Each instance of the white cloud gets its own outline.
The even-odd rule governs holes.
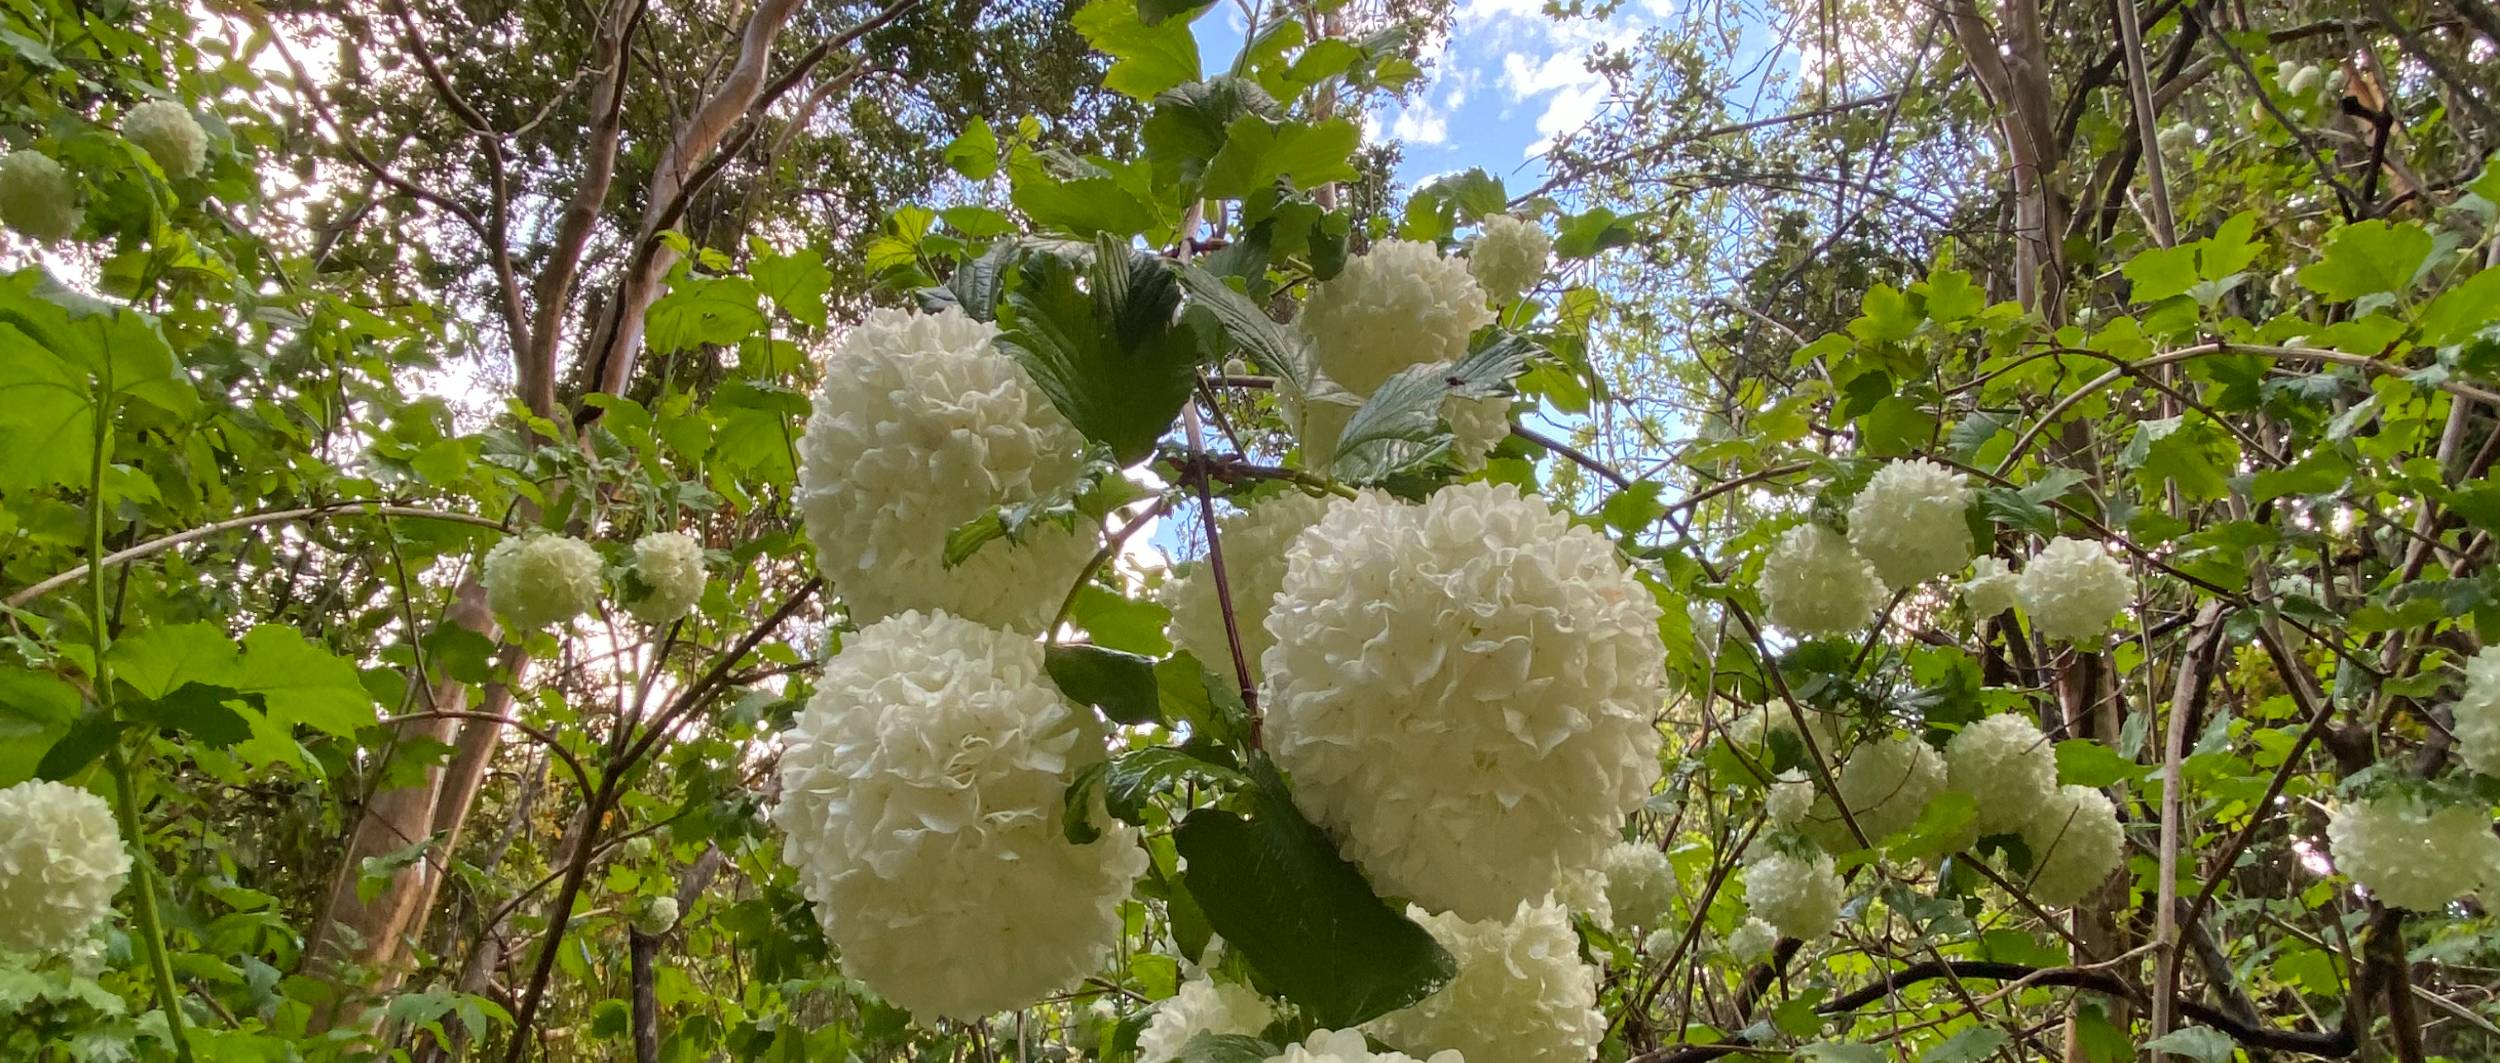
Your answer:
[[[1515,51],[1504,55],[1500,85],[1508,98],[1518,103],[1542,97],[1546,106],[1535,122],[1540,138],[1526,147],[1525,154],[1531,157],[1549,148],[1556,138],[1584,127],[1595,115],[1609,95],[1605,79],[1587,69],[1583,52],[1559,49],[1536,58]]]
[[[1413,144],[1425,145],[1440,144],[1448,139],[1448,111],[1434,107],[1426,100],[1418,100],[1402,109],[1391,126],[1391,131],[1397,138]]]

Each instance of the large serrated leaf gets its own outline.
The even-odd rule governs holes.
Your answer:
[[[1153,257],[1133,252],[1126,243],[1107,234],[1099,239],[1082,288],[1077,267],[1058,256],[1028,256],[1017,269],[1017,282],[1002,303],[1000,346],[1022,365],[1058,409],[1084,436],[1108,446],[1119,465],[1131,465],[1148,457],[1191,393],[1201,352],[1197,334],[1175,320],[1182,290],[1171,270]]]

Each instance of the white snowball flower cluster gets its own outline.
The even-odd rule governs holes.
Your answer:
[[[1585,916],[1596,926],[1611,932],[1616,928],[1613,903],[1609,893],[1607,876],[1601,868],[1586,868],[1563,872],[1550,896],[1569,912]]]
[[[2062,537],[2054,540],[2028,563],[2016,581],[2020,600],[2035,629],[2042,637],[2054,640],[2080,641],[2099,637],[2133,600],[2133,584],[2126,567],[2110,555],[2099,542]]]
[[[660,532],[647,535],[633,543],[633,571],[642,586],[641,596],[622,603],[628,612],[647,623],[664,624],[686,615],[702,597],[706,583],[705,561],[702,544],[691,536],[676,532]]]
[[[1493,396],[1478,398],[1453,395],[1444,400],[1441,413],[1453,432],[1450,453],[1453,463],[1462,471],[1470,472],[1483,468],[1489,455],[1511,432],[1509,416],[1514,400],[1508,396]]]
[[[2500,647],[2491,647],[2481,651],[2467,662],[2467,678],[2464,689],[2452,708],[2452,732],[2460,759],[2471,770],[2487,776],[2500,777]]]
[[[1494,320],[1483,293],[1463,262],[1446,259],[1429,243],[1393,239],[1376,242],[1367,253],[1352,257],[1336,277],[1316,285],[1303,307],[1301,322],[1316,344],[1320,367],[1331,380],[1354,393],[1367,395],[1397,371],[1414,365],[1455,360],[1466,354],[1471,333]]]
[[[1323,375],[1358,399],[1368,398],[1389,377],[1412,366],[1455,362],[1467,353],[1472,332],[1494,320],[1481,289],[1461,261],[1443,258],[1430,243],[1392,239],[1377,242],[1367,253],[1351,258],[1338,276],[1314,287],[1299,321],[1313,339]],[[1453,432],[1452,459],[1463,469],[1481,468],[1485,455],[1508,434],[1509,398],[1468,399],[1451,395],[1441,409]],[[1309,461],[1322,464],[1333,459],[1336,443],[1355,407],[1317,402],[1299,414],[1302,445]]]
[[[1813,784],[1801,768],[1781,773],[1767,789],[1765,800],[1766,817],[1773,826],[1792,830],[1801,829],[1817,802],[1817,793]]]
[[[2123,830],[2111,800],[2096,788],[2067,784],[2027,822],[2021,834],[2031,853],[2033,870],[2028,890],[2033,899],[2045,906],[2071,905],[2100,887],[2123,862],[2126,845]]]
[[[1624,841],[1609,848],[1602,859],[1606,899],[1619,925],[1647,929],[1660,928],[1670,916],[1679,897],[1676,875],[1667,854],[1652,845]]]
[[[1724,944],[1725,954],[1741,962],[1755,962],[1770,956],[1777,943],[1779,931],[1769,923],[1758,917],[1749,917],[1743,924],[1729,934]]]
[[[1373,1031],[1384,1042],[1408,1052],[1451,1049],[1473,1059],[1518,1063],[1587,1063],[1605,1034],[1607,1021],[1596,1008],[1598,971],[1580,958],[1578,937],[1561,905],[1521,903],[1508,919],[1471,921],[1454,914],[1429,915],[1409,910],[1456,960],[1456,974],[1445,986],[1416,1004],[1376,1020]]]
[[[2036,726],[2018,714],[1999,714],[1967,725],[1947,743],[1948,785],[1952,790],[1970,795],[1978,805],[1974,826],[1982,835],[2018,832],[2035,812],[2048,805],[2057,793],[2057,773],[2054,748]]]
[[[1476,283],[1497,303],[1505,305],[1533,287],[1546,273],[1551,261],[1552,240],[1537,222],[1506,214],[1495,214],[1482,218],[1478,234],[1468,242],[1467,263]]]
[[[188,108],[172,101],[152,100],[132,108],[123,118],[120,131],[124,138],[148,153],[168,175],[178,178],[195,176],[205,164],[207,136]]]
[[[1361,1032],[1354,1030],[1319,1030],[1312,1033],[1300,1044],[1287,1046],[1282,1054],[1270,1057],[1264,1063],[1465,1063],[1463,1054],[1452,1050],[1440,1051],[1423,1060],[1395,1051],[1373,1053]]]
[[[1825,526],[1809,523],[1790,529],[1765,557],[1758,585],[1769,621],[1798,634],[1810,637],[1845,634],[1865,627],[1889,597],[1873,566],[1838,533]]]
[[[2439,911],[2457,897],[2483,889],[2500,889],[2500,837],[2492,833],[2493,818],[2488,809],[2474,803],[2436,807],[2413,795],[2393,795],[2345,804],[2332,816],[2326,832],[2336,867],[2390,906],[2425,911]]]
[[[867,623],[911,609],[938,609],[983,624],[1032,633],[1045,626],[1100,541],[1097,529],[1042,523],[1020,542],[991,541],[951,570],[943,562],[949,533],[1000,505],[1024,502],[1070,487],[1081,470],[1082,438],[1010,357],[991,346],[998,329],[950,309],[933,315],[887,309],[873,312],[845,335],[823,362],[823,380],[800,443],[799,494],[806,529],[822,570],[857,622]]]
[[[1981,556],[1972,561],[1973,575],[1961,585],[1965,601],[1974,617],[1993,618],[2019,605],[2019,578],[2002,559],[1992,556]]]
[[[1680,940],[1680,933],[1670,929],[1662,928],[1650,932],[1642,939],[1640,950],[1644,957],[1653,961],[1663,961],[1671,955]]]
[[[1290,492],[1256,502],[1245,511],[1218,518],[1218,538],[1242,650],[1254,677],[1260,675],[1260,659],[1273,640],[1264,627],[1269,607],[1285,579],[1288,546],[1327,511],[1330,499]],[[1231,675],[1231,649],[1212,568],[1203,560],[1164,587],[1163,600],[1171,612],[1170,637],[1176,648],[1189,652],[1214,674]]]
[[[1836,771],[1835,786],[1849,811],[1869,841],[1875,843],[1914,826],[1927,803],[1946,789],[1948,769],[1943,755],[1910,735],[1898,735],[1860,745]],[[1827,848],[1845,852],[1859,847],[1829,796],[1819,797],[1808,815],[1804,829],[1808,836]]]
[[[604,560],[591,545],[570,536],[534,532],[500,541],[486,554],[482,578],[492,610],[520,629],[535,629],[561,624],[598,607]]]
[[[1270,751],[1293,778],[1296,801],[1386,893],[1474,918],[1500,918],[1522,901],[1545,896],[1565,869],[1591,867],[1658,779],[1661,738],[1651,720],[1666,691],[1659,606],[1602,537],[1508,485],[1464,484],[1439,491],[1419,506],[1371,495],[1337,504],[1291,548],[1288,574],[1268,617],[1266,737]]]
[[[1974,548],[1966,515],[1973,496],[1966,476],[1928,460],[1893,461],[1880,468],[1854,499],[1849,512],[1849,543],[1866,559],[1890,588],[1898,590],[1956,571],[1972,558]]]
[[[67,240],[76,232],[83,213],[77,206],[75,188],[68,172],[51,157],[32,149],[21,149],[0,157],[0,221],[29,238],[43,243]]]
[[[1829,854],[1817,851],[1809,855],[1774,850],[1761,856],[1742,873],[1750,913],[1789,938],[1812,939],[1832,931],[1844,905],[1844,885]]]
[[[845,972],[922,1019],[968,1019],[1029,1004],[1097,970],[1121,936],[1120,905],[1148,864],[1133,829],[1096,814],[1105,834],[1092,845],[1072,845],[1063,834],[1063,793],[1077,769],[1105,758],[1104,736],[1091,714],[1071,707],[1047,679],[1039,643],[954,617],[914,611],[879,621],[852,637],[825,667],[813,697],[786,737],[779,768],[782,795],[771,816],[785,835],[785,855],[840,953]]]
[[[1188,1041],[1202,1033],[1254,1036],[1264,1030],[1275,1017],[1274,1008],[1255,991],[1245,986],[1200,979],[1183,983],[1174,996],[1159,1003],[1137,1039],[1138,1063],[1171,1063],[1179,1058]]]
[[[0,923],[0,952],[75,953],[90,942],[95,928],[111,917],[113,901],[132,863],[110,808],[103,799],[80,788],[56,782],[30,780],[0,789],[0,910],[8,914]]]

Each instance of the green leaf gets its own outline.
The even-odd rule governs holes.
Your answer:
[[[2144,1048],[2161,1050],[2187,1056],[2206,1063],[2227,1063],[2234,1058],[2237,1045],[2229,1036],[2214,1028],[2198,1025],[2193,1025],[2180,1028],[2145,1044]]]
[[[126,635],[112,644],[105,655],[115,678],[137,691],[144,698],[160,698],[186,683],[229,684],[240,651],[220,626],[205,623],[154,626]]]
[[[954,138],[943,151],[944,163],[963,177],[977,181],[989,179],[999,168],[999,146],[996,136],[986,120],[976,115],[968,121],[963,131]]]
[[[1234,744],[1242,741],[1249,731],[1248,715],[1228,661],[1220,673],[1208,668],[1190,654],[1181,651],[1156,665],[1156,677],[1166,718],[1187,725],[1196,738],[1220,744]]]
[[[1948,791],[1930,800],[1906,835],[1888,847],[1887,852],[1897,859],[1908,861],[1927,860],[1947,855],[1959,849],[1970,840],[1970,825],[1975,820],[1977,811],[1976,799],[1967,794]]]
[[[263,696],[272,722],[285,726],[304,725],[335,736],[351,736],[357,728],[373,725],[377,718],[374,703],[353,664],[308,641],[292,627],[265,623],[250,630],[243,641],[244,655],[235,675],[234,687]]]
[[[35,767],[35,777],[47,781],[61,781],[79,773],[101,756],[121,734],[123,723],[98,711],[79,718],[44,754]]]
[[[1444,197],[1457,208],[1457,217],[1463,222],[1474,222],[1489,215],[1500,214],[1507,210],[1507,197],[1502,180],[1480,168],[1471,168],[1460,173],[1442,176],[1425,185],[1422,191]]]
[[[683,277],[674,282],[668,292],[652,304],[647,319],[647,344],[656,353],[676,353],[704,346],[732,346],[760,329],[766,323],[759,309],[756,284],[742,277]]]
[[[1195,266],[1183,266],[1178,274],[1195,312],[1204,312],[1259,367],[1279,377],[1279,386],[1295,399],[1307,398],[1317,388],[1320,379],[1309,334],[1272,320],[1255,302],[1221,278]]]
[[[1427,932],[1375,894],[1358,870],[1341,858],[1325,834],[1300,816],[1275,769],[1261,757],[1252,762],[1255,819],[1213,807],[1194,810],[1176,832],[1177,850],[1187,862],[1182,879],[1217,933],[1241,953],[1262,979],[1323,1027],[1345,1029],[1421,1000],[1455,974],[1455,963]]]
[[[1932,1046],[1919,1057],[1919,1063],[1978,1063],[1991,1057],[2010,1040],[2007,1034],[1993,1027],[1973,1026],[1962,1030],[1944,1041]]]
[[[91,476],[95,423],[90,381],[81,370],[41,349],[31,338],[6,322],[0,322],[0,346],[10,353],[0,359],[0,444],[12,457],[0,466],[0,488],[70,485],[84,486]]]
[[[1668,508],[1661,498],[1664,485],[1654,479],[1636,483],[1608,497],[1600,506],[1599,516],[1608,526],[1625,535],[1635,535],[1665,514]]]
[[[1105,234],[1126,238],[1157,228],[1165,220],[1151,197],[1152,172],[1142,166],[1125,170],[1090,161],[1072,164],[1061,159],[1057,172],[1044,164],[1042,156],[1020,151],[1010,161],[1010,202],[1040,228],[1090,238]],[[1115,0],[1095,0],[1097,4],[1119,2]]]
[[[1361,134],[1351,121],[1339,118],[1316,123],[1272,120],[1246,113],[1230,122],[1222,148],[1205,165],[1201,195],[1213,198],[1240,198],[1288,179],[1297,190],[1356,178],[1358,174],[1349,161]]]
[[[1165,90],[1200,78],[1199,53],[1190,28],[1191,18],[1161,18],[1150,24],[1142,17],[1140,0],[1092,0],[1074,14],[1073,24],[1093,47],[1114,59],[1102,82],[1105,87],[1142,102]],[[1158,9],[1168,14],[1169,6]]]
[[[2132,781],[2149,775],[2153,769],[2129,760],[2105,744],[2095,739],[2071,739],[2057,743],[2055,753],[2060,784],[2102,788],[2124,781]]]
[[[84,702],[77,688],[54,676],[15,667],[0,667],[0,741],[12,740],[68,724],[75,719]]]
[[[1609,250],[1638,244],[1644,239],[1640,225],[1649,219],[1648,212],[1622,216],[1604,207],[1594,207],[1584,213],[1562,217],[1557,224],[1554,242],[1554,254],[1561,259],[1570,260],[1590,258]]]
[[[2252,479],[2250,502],[2260,503],[2289,495],[2321,495],[2339,491],[2351,475],[2351,463],[2334,449],[2321,448],[2312,451],[2284,468],[2260,470]]]
[[[1163,632],[1170,616],[1168,609],[1156,602],[1128,598],[1097,586],[1086,586],[1078,592],[1071,618],[1086,631],[1095,644],[1136,653],[1152,655],[1168,652],[1171,647]]]
[[[248,740],[252,734],[251,721],[236,706],[258,715],[261,695],[247,694],[229,687],[187,682],[162,697],[138,700],[119,707],[126,718],[186,734],[211,747],[224,748]]]
[[[1106,236],[1097,241],[1094,260],[1086,274],[1091,290],[1079,289],[1077,268],[1056,255],[1028,255],[1003,303],[999,345],[1022,364],[1064,417],[1088,438],[1108,446],[1120,465],[1133,464],[1147,457],[1191,394],[1201,350],[1195,333],[1174,320],[1181,295],[1176,275],[1153,257],[1132,253],[1125,244]]]
[[[2131,298],[2134,303],[2149,305],[2187,292],[2199,279],[2196,271],[2198,248],[2193,243],[2168,248],[2152,247],[2138,253],[2123,266],[2121,272],[2132,283]]]
[[[1160,697],[1154,674],[1154,661],[1150,658],[1090,644],[1054,645],[1046,650],[1046,668],[1060,692],[1071,699],[1098,708],[1107,718],[1122,724],[1142,724],[1160,719]]]
[[[1191,779],[1210,786],[1233,787],[1248,785],[1249,778],[1233,769],[1204,760],[1174,747],[1151,747],[1119,755],[1111,761],[1103,780],[1105,807],[1113,815],[1131,824],[1143,824],[1146,802],[1158,794],[1171,792]]]
[[[1167,185],[1196,186],[1203,178],[1209,161],[1226,147],[1231,125],[1245,117],[1281,118],[1283,111],[1266,91],[1248,79],[1225,76],[1182,85],[1158,95],[1141,134],[1158,181]]]
[[[140,401],[177,416],[189,416],[200,407],[197,388],[183,371],[154,319],[121,305],[85,295],[60,283],[43,271],[30,269],[0,279],[0,327],[12,327],[83,380],[78,389],[85,393],[84,378],[108,383],[114,396]],[[26,348],[18,346],[2,362],[16,362]]]
[[[1863,298],[1860,316],[1849,324],[1848,332],[1863,342],[1873,344],[1899,341],[1912,336],[1925,318],[1910,296],[1888,285],[1878,283],[1872,286]]]
[[[1384,381],[1355,411],[1339,435],[1332,470],[1338,478],[1356,482],[1374,482],[1445,450],[1450,435],[1442,427],[1443,404],[1449,398],[1477,399],[1510,393],[1510,384],[1534,349],[1534,344],[1514,335],[1505,335],[1454,363],[1409,366]]]
[[[765,254],[755,259],[752,268],[753,279],[764,295],[793,319],[814,328],[824,328],[828,322],[826,298],[833,281],[832,273],[823,263],[821,254],[813,249],[802,249],[786,254]]]
[[[1825,1042],[1805,1046],[1798,1051],[1797,1058],[1815,1063],[1885,1063],[1886,1057],[1882,1050],[1874,1046],[1844,1042]]]
[[[2493,321],[2500,320],[2500,267],[2483,270],[2439,295],[2424,307],[2418,320],[2421,342],[2430,346],[2448,346],[2467,342]]]
[[[2331,300],[2346,301],[2381,292],[2401,292],[2409,288],[2434,246],[2433,236],[2416,222],[2394,223],[2374,219],[2343,226],[2330,233],[2323,258],[2297,271],[2297,282]]]

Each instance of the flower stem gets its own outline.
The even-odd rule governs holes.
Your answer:
[[[133,878],[140,935],[146,947],[157,1001],[166,1019],[168,1035],[180,1063],[192,1063],[159,908],[152,860],[143,839],[138,808],[137,778],[130,758],[117,735],[107,748],[108,768],[115,781],[118,824],[133,858]],[[98,710],[109,721],[116,711],[107,655],[110,639],[104,572],[105,499],[102,480],[112,457],[113,425],[110,413],[113,390],[109,364],[95,398],[96,412],[87,503],[89,512],[87,576],[92,677]]]

